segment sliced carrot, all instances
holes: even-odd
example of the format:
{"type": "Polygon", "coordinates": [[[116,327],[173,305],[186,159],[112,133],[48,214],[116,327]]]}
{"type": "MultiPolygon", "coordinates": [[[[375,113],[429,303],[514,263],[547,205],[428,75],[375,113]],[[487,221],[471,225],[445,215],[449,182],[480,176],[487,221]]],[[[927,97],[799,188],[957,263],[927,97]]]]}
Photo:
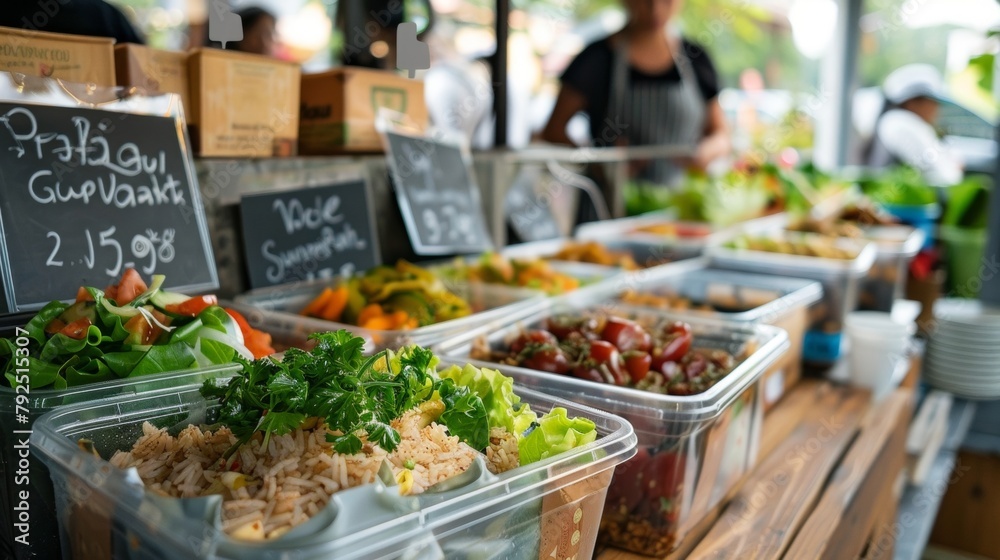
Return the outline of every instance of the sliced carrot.
{"type": "Polygon", "coordinates": [[[119,306],[128,304],[141,294],[147,291],[148,287],[139,274],[135,269],[130,268],[125,270],[121,280],[118,285],[115,301],[119,306]]]}
{"type": "Polygon", "coordinates": [[[84,317],[68,324],[58,332],[59,333],[76,340],[81,340],[87,336],[88,329],[92,324],[89,318],[84,317]]]}
{"type": "Polygon", "coordinates": [[[76,301],[77,303],[85,301],[94,301],[94,299],[85,287],[79,287],[75,302],[76,301]]]}
{"type": "Polygon", "coordinates": [[[321,313],[322,318],[329,321],[339,321],[348,301],[348,289],[342,285],[336,288],[328,299],[321,313]]]}
{"type": "Polygon", "coordinates": [[[409,314],[402,310],[397,310],[392,312],[389,316],[393,325],[392,329],[399,329],[403,328],[409,318],[409,314]]]}
{"type": "Polygon", "coordinates": [[[360,312],[358,316],[357,323],[359,326],[363,326],[372,319],[377,317],[381,317],[385,314],[381,306],[381,305],[373,303],[365,306],[360,312]]]}
{"type": "Polygon", "coordinates": [[[308,316],[319,317],[327,302],[333,294],[333,290],[330,287],[326,288],[305,307],[300,313],[302,316],[308,316]]]}
{"type": "Polygon", "coordinates": [[[415,329],[419,327],[419,323],[416,317],[410,317],[406,322],[402,328],[405,330],[415,329]]]}
{"type": "Polygon", "coordinates": [[[60,319],[55,318],[45,327],[45,332],[49,334],[54,334],[59,332],[66,327],[66,323],[60,319]]]}
{"type": "Polygon", "coordinates": [[[394,330],[391,317],[387,315],[378,315],[370,318],[359,326],[363,328],[371,330],[394,330]]]}

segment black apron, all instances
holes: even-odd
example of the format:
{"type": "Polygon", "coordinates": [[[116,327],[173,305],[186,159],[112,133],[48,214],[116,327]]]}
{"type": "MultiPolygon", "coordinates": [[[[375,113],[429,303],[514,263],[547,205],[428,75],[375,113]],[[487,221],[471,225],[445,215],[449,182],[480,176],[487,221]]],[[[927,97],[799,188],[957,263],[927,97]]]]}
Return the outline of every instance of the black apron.
{"type": "MultiPolygon", "coordinates": [[[[649,81],[629,84],[628,44],[624,40],[615,51],[612,64],[612,86],[609,98],[608,115],[613,120],[618,115],[625,126],[625,136],[629,145],[678,145],[688,147],[692,153],[703,136],[707,110],[691,62],[683,51],[682,41],[670,31],[666,31],[674,61],[681,79],[677,82],[649,81]]],[[[649,161],[636,178],[660,185],[675,186],[683,179],[684,168],[664,158],[649,161]]]]}

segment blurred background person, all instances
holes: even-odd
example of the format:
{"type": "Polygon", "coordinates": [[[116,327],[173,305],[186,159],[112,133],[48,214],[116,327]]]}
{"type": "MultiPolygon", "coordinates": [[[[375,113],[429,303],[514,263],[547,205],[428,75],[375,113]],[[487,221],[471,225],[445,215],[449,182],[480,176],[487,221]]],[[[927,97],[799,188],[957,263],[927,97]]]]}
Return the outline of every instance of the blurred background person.
{"type": "MultiPolygon", "coordinates": [[[[228,43],[225,48],[237,51],[273,57],[278,56],[277,39],[277,18],[273,13],[261,7],[254,6],[235,10],[235,14],[241,17],[243,32],[243,41],[228,43]]],[[[220,48],[222,44],[208,40],[205,44],[215,47],[220,48]]],[[[207,38],[207,28],[203,32],[207,38]]]]}
{"type": "Polygon", "coordinates": [[[592,142],[595,146],[680,145],[688,147],[692,155],[685,161],[658,159],[632,166],[635,178],[662,185],[675,185],[681,180],[685,165],[703,169],[711,162],[728,154],[731,146],[723,111],[718,101],[719,79],[712,61],[701,47],[681,37],[671,24],[683,5],[683,0],[623,0],[628,22],[621,31],[591,44],[576,57],[561,76],[561,87],[554,109],[542,135],[545,140],[556,143],[573,144],[566,130],[568,121],[581,111],[589,117],[592,142]]]}
{"type": "Polygon", "coordinates": [[[901,165],[908,165],[920,170],[928,183],[938,186],[949,186],[961,182],[963,175],[962,159],[942,142],[934,126],[939,112],[939,100],[944,98],[943,78],[937,69],[927,64],[912,64],[896,69],[886,79],[882,88],[885,101],[882,113],[877,120],[873,137],[866,151],[866,165],[875,168],[885,168],[901,165]]]}

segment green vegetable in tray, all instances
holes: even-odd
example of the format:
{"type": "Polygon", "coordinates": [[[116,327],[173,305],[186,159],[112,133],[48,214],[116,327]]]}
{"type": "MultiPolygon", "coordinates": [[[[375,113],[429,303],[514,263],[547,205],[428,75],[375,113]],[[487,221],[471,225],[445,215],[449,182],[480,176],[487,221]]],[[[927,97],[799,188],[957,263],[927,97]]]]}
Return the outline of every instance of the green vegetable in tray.
{"type": "Polygon", "coordinates": [[[513,392],[513,380],[493,370],[454,366],[436,373],[438,360],[431,351],[414,345],[395,352],[386,350],[369,357],[363,356],[364,339],[343,330],[310,335],[318,344],[309,352],[290,348],[281,360],[266,358],[253,361],[241,360],[243,372],[220,385],[216,380],[206,381],[201,392],[207,398],[219,398],[218,423],[229,427],[238,439],[229,454],[261,432],[265,446],[271,435],[282,435],[321,419],[332,433],[327,436],[338,453],[351,454],[360,452],[367,440],[390,452],[400,443],[400,436],[391,425],[393,420],[418,407],[423,418],[444,425],[449,433],[480,452],[493,445],[491,439],[498,428],[517,437],[525,445],[526,455],[519,462],[523,465],[595,440],[597,428],[588,419],[568,419],[560,408],[540,418],[513,392]]]}
{"type": "Polygon", "coordinates": [[[238,354],[249,358],[271,354],[270,337],[250,328],[235,312],[219,307],[214,296],[190,296],[161,291],[164,276],[154,276],[148,287],[135,270],[127,269],[119,283],[102,290],[92,287],[81,287],[73,303],[54,301],[42,308],[22,329],[27,340],[27,368],[16,368],[16,340],[0,339],[0,370],[13,388],[24,382],[24,375],[18,376],[19,370],[27,369],[27,383],[30,389],[62,389],[91,383],[187,369],[192,367],[229,364],[238,354]]]}
{"type": "Polygon", "coordinates": [[[877,203],[905,206],[921,206],[937,203],[937,190],[925,182],[920,171],[908,166],[901,166],[879,175],[865,178],[858,182],[863,193],[877,203]]]}

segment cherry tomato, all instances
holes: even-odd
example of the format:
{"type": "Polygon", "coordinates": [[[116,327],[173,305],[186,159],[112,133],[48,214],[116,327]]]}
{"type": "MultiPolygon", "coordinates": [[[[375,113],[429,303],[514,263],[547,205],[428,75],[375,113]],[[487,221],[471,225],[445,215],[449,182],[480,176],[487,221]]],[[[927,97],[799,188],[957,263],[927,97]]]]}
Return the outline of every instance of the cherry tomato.
{"type": "Polygon", "coordinates": [[[559,374],[566,374],[570,369],[570,364],[564,353],[557,346],[546,345],[535,348],[527,357],[521,359],[520,364],[525,367],[536,370],[559,374]]]}
{"type": "Polygon", "coordinates": [[[646,495],[643,474],[650,459],[649,449],[641,445],[633,458],[616,467],[615,473],[608,491],[607,502],[613,506],[616,510],[622,506],[629,512],[633,510],[642,502],[646,495]]]}
{"type": "Polygon", "coordinates": [[[509,347],[512,354],[520,354],[530,344],[557,346],[558,341],[554,335],[547,331],[541,330],[530,330],[523,333],[514,340],[509,347]]]}
{"type": "Polygon", "coordinates": [[[655,453],[647,462],[642,474],[643,488],[645,498],[641,504],[650,509],[649,513],[670,523],[675,523],[682,505],[682,497],[685,468],[685,455],[672,452],[655,453]]]}
{"type": "Polygon", "coordinates": [[[547,319],[545,323],[545,329],[554,335],[560,340],[564,340],[570,337],[571,334],[577,333],[589,339],[596,338],[597,320],[592,317],[578,317],[566,315],[557,315],[547,319]]]}
{"type": "Polygon", "coordinates": [[[606,341],[600,340],[595,340],[590,343],[589,359],[596,363],[598,367],[607,372],[611,377],[611,381],[617,385],[624,385],[626,380],[622,368],[623,362],[620,354],[615,346],[606,341]]]}
{"type": "Polygon", "coordinates": [[[649,351],[652,345],[652,339],[649,333],[634,321],[616,317],[609,317],[601,334],[601,338],[617,347],[619,351],[624,352],[632,350],[649,351]]]}
{"type": "Polygon", "coordinates": [[[580,363],[573,368],[572,373],[573,377],[587,380],[599,383],[607,383],[608,381],[600,370],[597,365],[588,360],[580,363]]]}
{"type": "Polygon", "coordinates": [[[653,351],[654,362],[658,358],[662,361],[669,361],[676,362],[681,360],[689,350],[693,341],[693,337],[689,329],[688,332],[672,333],[670,338],[666,339],[660,347],[653,351]]]}
{"type": "Polygon", "coordinates": [[[651,369],[658,372],[662,373],[668,382],[682,372],[681,367],[677,362],[665,359],[662,354],[654,354],[651,358],[651,369]]]}
{"type": "Polygon", "coordinates": [[[638,383],[647,377],[652,364],[652,358],[649,353],[635,350],[623,353],[625,363],[625,367],[633,383],[638,383]]]}
{"type": "Polygon", "coordinates": [[[205,308],[219,304],[216,295],[204,295],[192,297],[178,304],[174,304],[164,306],[164,310],[173,314],[194,317],[201,313],[205,308]]]}
{"type": "Polygon", "coordinates": [[[688,380],[693,380],[703,374],[707,370],[708,364],[707,358],[702,353],[697,353],[691,357],[690,361],[684,366],[684,373],[688,380]]]}

